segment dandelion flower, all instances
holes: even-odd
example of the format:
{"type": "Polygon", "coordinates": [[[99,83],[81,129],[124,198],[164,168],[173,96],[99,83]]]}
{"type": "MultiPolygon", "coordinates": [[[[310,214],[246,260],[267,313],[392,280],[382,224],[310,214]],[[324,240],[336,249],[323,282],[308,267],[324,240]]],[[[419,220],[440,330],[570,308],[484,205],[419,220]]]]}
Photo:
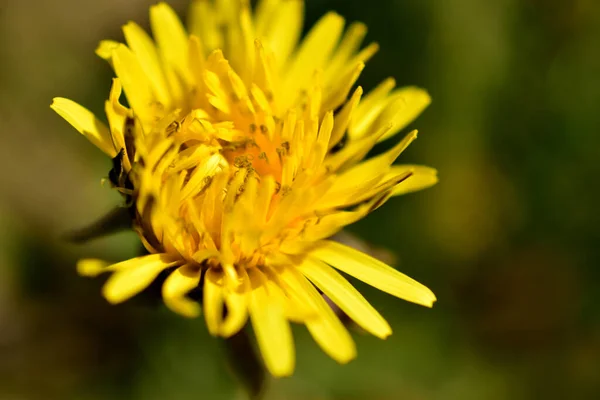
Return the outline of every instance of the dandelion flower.
{"type": "Polygon", "coordinates": [[[334,13],[325,14],[300,42],[304,2],[296,0],[262,0],[253,12],[246,0],[193,1],[187,30],[169,5],[162,3],[151,7],[149,16],[154,40],[133,21],[123,27],[126,44],[103,40],[96,53],[110,63],[116,74],[105,108],[108,127],[82,106],[68,99],[55,98],[51,107],[114,161],[109,181],[125,196],[135,229],[149,254],[114,264],[89,258],[79,261],[78,272],[86,277],[111,272],[102,294],[111,303],[121,303],[144,289],[164,271],[169,273],[161,289],[166,306],[185,316],[197,317],[202,311],[210,334],[226,337],[236,334],[250,318],[267,370],[277,377],[292,374],[296,356],[289,322],[303,323],[322,349],[341,364],[356,356],[355,344],[347,330],[323,297],[323,293],[363,329],[382,339],[391,334],[390,325],[338,271],[352,276],[394,296],[429,307],[436,301],[432,291],[373,257],[328,239],[342,228],[362,218],[394,196],[426,188],[437,181],[435,169],[416,165],[391,165],[416,136],[416,131],[407,134],[385,153],[363,160],[377,142],[391,138],[419,115],[431,100],[424,90],[413,87],[395,89],[395,80],[387,79],[367,95],[355,83],[366,62],[378,49],[375,43],[360,49],[367,28],[358,22],[344,30],[344,18],[334,13]],[[201,305],[185,295],[199,286],[202,290],[201,305]],[[124,90],[128,107],[119,101],[124,90]]]}

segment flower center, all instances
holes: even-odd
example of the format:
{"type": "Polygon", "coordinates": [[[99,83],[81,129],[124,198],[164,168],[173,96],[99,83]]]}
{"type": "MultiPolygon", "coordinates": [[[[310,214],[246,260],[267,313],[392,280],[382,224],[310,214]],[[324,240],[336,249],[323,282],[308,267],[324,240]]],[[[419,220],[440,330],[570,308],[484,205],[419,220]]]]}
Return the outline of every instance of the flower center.
{"type": "Polygon", "coordinates": [[[223,145],[221,153],[229,163],[231,165],[237,168],[248,168],[252,169],[261,176],[273,176],[277,181],[281,181],[283,157],[286,145],[280,143],[278,132],[270,132],[266,125],[261,125],[258,127],[254,124],[250,124],[249,134],[241,140],[229,142],[223,145]]]}

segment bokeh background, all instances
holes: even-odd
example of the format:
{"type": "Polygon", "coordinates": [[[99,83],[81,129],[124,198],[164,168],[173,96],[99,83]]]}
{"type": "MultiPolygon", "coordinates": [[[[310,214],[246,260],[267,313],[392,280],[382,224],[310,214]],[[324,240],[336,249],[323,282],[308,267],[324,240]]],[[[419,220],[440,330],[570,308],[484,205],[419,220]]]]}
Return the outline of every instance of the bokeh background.
{"type": "MultiPolygon", "coordinates": [[[[325,12],[334,8],[350,21],[363,20],[370,28],[367,40],[380,42],[381,51],[367,66],[359,83],[369,89],[387,76],[395,76],[400,86],[414,84],[427,88],[434,99],[431,106],[413,125],[422,133],[401,160],[437,166],[441,181],[432,189],[393,200],[350,230],[383,256],[392,258],[395,266],[432,288],[440,300],[430,311],[359,285],[362,291],[391,323],[395,333],[385,342],[356,331],[359,358],[343,367],[324,356],[302,326],[295,329],[298,359],[294,377],[270,382],[267,399],[591,399],[600,398],[600,188],[600,2],[596,0],[325,0],[308,2],[306,20],[309,25],[325,12]]],[[[189,321],[142,297],[119,306],[109,306],[99,295],[102,280],[77,277],[74,264],[83,255],[119,260],[133,256],[140,248],[134,234],[126,233],[74,246],[61,239],[64,232],[92,221],[122,201],[115,192],[99,184],[110,168],[110,161],[48,108],[53,96],[71,97],[101,115],[113,72],[92,52],[101,38],[121,39],[120,26],[130,19],[147,26],[149,1],[5,0],[0,7],[0,399],[243,399],[225,363],[223,343],[208,336],[202,319],[189,321]]],[[[170,3],[184,16],[188,1],[174,0],[170,3]]]]}

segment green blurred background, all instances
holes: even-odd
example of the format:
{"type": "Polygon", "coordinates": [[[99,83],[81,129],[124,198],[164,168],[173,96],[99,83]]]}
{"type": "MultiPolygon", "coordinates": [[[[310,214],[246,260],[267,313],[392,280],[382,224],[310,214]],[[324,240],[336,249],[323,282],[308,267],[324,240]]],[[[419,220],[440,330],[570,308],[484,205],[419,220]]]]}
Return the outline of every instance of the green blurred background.
{"type": "MultiPolygon", "coordinates": [[[[329,9],[369,24],[368,40],[380,42],[381,51],[366,67],[360,82],[367,89],[389,75],[396,77],[399,85],[415,84],[429,89],[434,103],[413,125],[422,132],[401,160],[437,166],[441,181],[433,189],[396,199],[352,228],[352,232],[372,245],[375,253],[394,258],[393,265],[431,287],[439,298],[433,310],[417,307],[359,284],[362,291],[391,323],[395,333],[385,342],[356,331],[359,357],[344,367],[325,357],[302,327],[296,327],[297,367],[294,377],[270,382],[267,399],[600,399],[600,271],[600,214],[597,209],[600,198],[600,0],[377,0],[308,1],[306,21],[309,25],[329,9]]],[[[109,306],[99,295],[102,280],[77,277],[74,266],[77,258],[90,255],[118,261],[133,256],[139,248],[134,234],[125,233],[78,246],[66,244],[60,235],[103,214],[121,201],[115,192],[99,184],[110,168],[110,161],[48,108],[53,96],[71,97],[101,115],[113,72],[92,51],[102,38],[121,39],[120,26],[130,19],[147,26],[149,1],[6,0],[0,7],[0,352],[0,399],[243,399],[225,364],[222,342],[208,336],[202,319],[188,321],[165,310],[159,303],[137,298],[121,306],[109,306]]],[[[188,1],[178,0],[170,3],[184,16],[188,1]]]]}

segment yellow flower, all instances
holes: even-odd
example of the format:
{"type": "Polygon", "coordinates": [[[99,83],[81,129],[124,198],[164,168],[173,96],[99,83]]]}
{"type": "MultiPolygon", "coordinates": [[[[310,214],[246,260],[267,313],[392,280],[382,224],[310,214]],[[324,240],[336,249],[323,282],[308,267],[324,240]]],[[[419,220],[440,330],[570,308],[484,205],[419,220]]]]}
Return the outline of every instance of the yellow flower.
{"type": "Polygon", "coordinates": [[[273,375],[284,376],[293,373],[295,354],[289,322],[303,323],[323,350],[341,364],[353,359],[356,352],[351,336],[319,292],[323,293],[360,326],[380,339],[392,334],[389,324],[338,271],[343,272],[395,296],[430,308],[436,296],[424,286],[370,256],[327,238],[381,206],[389,197],[429,187],[437,181],[435,170],[424,166],[391,164],[417,136],[412,131],[384,154],[362,161],[374,144],[391,137],[416,118],[431,100],[426,92],[416,87],[395,88],[391,78],[363,97],[361,88],[352,89],[365,63],[377,50],[376,43],[359,49],[367,28],[356,22],[344,32],[344,19],[333,12],[322,17],[300,43],[304,2],[291,0],[262,0],[253,13],[246,0],[193,1],[188,33],[170,6],[163,3],[150,7],[150,19],[154,40],[132,21],[123,27],[126,44],[103,40],[96,52],[113,66],[116,76],[105,108],[109,128],[83,107],[65,98],[54,98],[53,109],[114,160],[109,179],[127,199],[138,234],[150,254],[114,264],[94,259],[81,260],[77,270],[86,277],[112,271],[102,293],[110,303],[119,303],[142,291],[164,270],[170,271],[162,289],[165,304],[173,310],[188,317],[199,316],[202,307],[185,295],[201,285],[203,311],[210,334],[228,337],[239,331],[250,317],[267,368],[273,375]],[[120,103],[122,88],[127,98],[129,109],[120,103]]]}

